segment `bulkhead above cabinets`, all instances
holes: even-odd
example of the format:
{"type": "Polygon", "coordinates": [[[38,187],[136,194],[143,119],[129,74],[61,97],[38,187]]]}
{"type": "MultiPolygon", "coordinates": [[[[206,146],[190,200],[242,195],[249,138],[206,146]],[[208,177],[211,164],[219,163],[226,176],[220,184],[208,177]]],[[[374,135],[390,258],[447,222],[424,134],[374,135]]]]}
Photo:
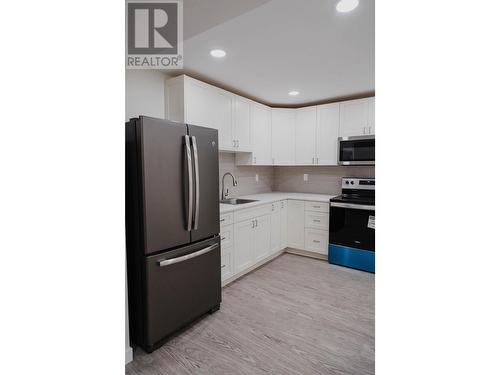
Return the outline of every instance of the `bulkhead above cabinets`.
{"type": "Polygon", "coordinates": [[[375,97],[293,109],[285,108],[272,108],[184,75],[166,80],[166,119],[218,129],[219,135],[219,151],[236,153],[236,164],[241,165],[284,165],[288,166],[301,165],[313,166],[318,165],[328,166],[337,165],[338,136],[375,135],[375,97]]]}

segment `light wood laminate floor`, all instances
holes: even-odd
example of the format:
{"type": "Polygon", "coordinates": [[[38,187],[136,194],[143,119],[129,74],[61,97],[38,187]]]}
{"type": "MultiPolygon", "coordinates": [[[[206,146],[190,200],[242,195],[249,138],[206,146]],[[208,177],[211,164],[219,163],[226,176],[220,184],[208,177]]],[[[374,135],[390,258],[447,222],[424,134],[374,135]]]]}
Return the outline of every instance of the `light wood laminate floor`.
{"type": "Polygon", "coordinates": [[[288,254],[284,254],[268,264],[225,287],[220,311],[206,317],[174,337],[162,347],[150,355],[135,349],[134,360],[126,366],[126,374],[156,375],[161,374],[294,374],[374,374],[374,275],[368,273],[331,265],[324,261],[288,254]]]}

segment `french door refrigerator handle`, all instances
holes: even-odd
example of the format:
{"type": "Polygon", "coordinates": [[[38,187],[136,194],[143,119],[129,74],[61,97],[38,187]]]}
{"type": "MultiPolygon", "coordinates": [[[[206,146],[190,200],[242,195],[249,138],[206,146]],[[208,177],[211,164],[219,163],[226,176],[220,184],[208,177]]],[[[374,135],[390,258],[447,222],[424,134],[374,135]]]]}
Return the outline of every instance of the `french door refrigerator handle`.
{"type": "Polygon", "coordinates": [[[197,144],[195,135],[191,137],[192,140],[194,160],[194,164],[195,186],[195,201],[194,222],[193,229],[196,230],[198,229],[199,217],[200,189],[199,182],[200,179],[199,176],[199,161],[197,144]]]}
{"type": "Polygon", "coordinates": [[[186,156],[188,172],[188,202],[187,225],[187,230],[190,231],[192,230],[193,212],[193,185],[192,168],[193,170],[192,164],[191,149],[189,135],[184,135],[185,144],[186,156]]]}
{"type": "Polygon", "coordinates": [[[219,244],[217,243],[209,246],[193,253],[182,256],[176,258],[168,259],[163,260],[158,262],[158,265],[161,267],[167,266],[181,262],[200,256],[209,252],[217,248],[218,248],[219,244]]]}

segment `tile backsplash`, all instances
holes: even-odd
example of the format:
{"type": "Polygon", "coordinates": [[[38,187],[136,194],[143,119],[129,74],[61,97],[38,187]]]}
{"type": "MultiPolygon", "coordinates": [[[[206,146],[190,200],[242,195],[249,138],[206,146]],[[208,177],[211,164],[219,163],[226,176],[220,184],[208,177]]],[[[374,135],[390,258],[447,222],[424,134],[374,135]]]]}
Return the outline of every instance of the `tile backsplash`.
{"type": "Polygon", "coordinates": [[[237,166],[235,163],[235,154],[220,152],[219,155],[219,180],[221,190],[222,188],[222,176],[227,172],[233,173],[238,183],[236,187],[232,187],[232,180],[230,176],[226,177],[226,186],[229,190],[229,196],[231,197],[268,192],[272,191],[274,168],[270,166],[263,167],[249,166],[237,166]],[[258,174],[259,182],[256,181],[256,174],[258,174]]]}
{"type": "Polygon", "coordinates": [[[274,178],[273,191],[296,192],[328,194],[336,195],[341,193],[341,177],[375,177],[375,167],[371,166],[330,166],[326,167],[316,166],[295,166],[293,167],[274,167],[274,178]],[[308,181],[304,181],[304,174],[308,174],[308,181]]]}
{"type": "Polygon", "coordinates": [[[308,166],[278,167],[236,166],[235,161],[235,154],[221,152],[219,155],[219,180],[221,185],[221,179],[224,173],[229,172],[233,174],[238,182],[238,186],[233,187],[231,178],[226,176],[226,185],[229,189],[229,195],[232,197],[273,191],[315,193],[336,195],[341,193],[341,177],[375,177],[375,167],[371,166],[359,166],[355,167],[337,166],[308,166]],[[304,181],[304,174],[308,174],[308,181],[304,181]],[[259,177],[259,181],[257,183],[255,176],[257,173],[259,177]]]}

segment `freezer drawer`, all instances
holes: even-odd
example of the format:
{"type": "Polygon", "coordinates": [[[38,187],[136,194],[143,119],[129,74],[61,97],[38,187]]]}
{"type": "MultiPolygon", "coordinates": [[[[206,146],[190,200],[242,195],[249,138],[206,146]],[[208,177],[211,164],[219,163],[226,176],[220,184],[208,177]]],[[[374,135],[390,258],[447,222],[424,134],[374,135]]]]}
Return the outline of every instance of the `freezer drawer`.
{"type": "Polygon", "coordinates": [[[153,256],[147,257],[146,262],[146,331],[146,350],[152,350],[166,337],[212,309],[217,308],[221,301],[221,259],[220,238],[216,237],[190,246],[153,256]]]}

